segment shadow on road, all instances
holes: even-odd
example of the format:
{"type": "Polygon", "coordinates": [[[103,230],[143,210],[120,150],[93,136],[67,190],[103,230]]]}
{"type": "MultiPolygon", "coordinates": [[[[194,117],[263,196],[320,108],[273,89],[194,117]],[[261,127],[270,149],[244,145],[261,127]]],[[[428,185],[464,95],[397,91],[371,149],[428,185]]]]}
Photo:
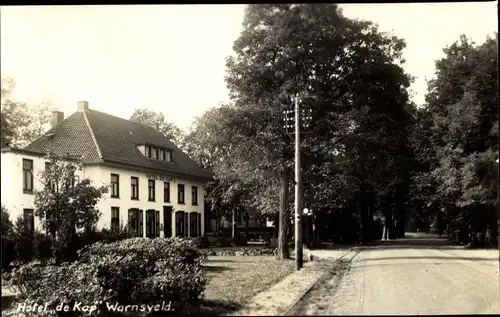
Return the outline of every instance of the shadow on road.
{"type": "Polygon", "coordinates": [[[422,233],[408,233],[405,238],[397,239],[394,240],[378,241],[372,244],[370,247],[380,250],[381,249],[407,249],[452,250],[468,250],[472,251],[477,250],[497,250],[495,249],[479,248],[470,249],[465,246],[461,245],[452,245],[448,239],[444,237],[439,237],[438,235],[422,233]]]}
{"type": "Polygon", "coordinates": [[[439,245],[441,244],[432,244],[432,242],[426,243],[425,242],[421,243],[413,243],[405,241],[398,241],[397,243],[390,241],[392,242],[377,243],[367,247],[380,250],[383,249],[417,249],[440,250],[465,250],[463,251],[491,250],[495,251],[497,249],[480,249],[476,248],[472,249],[466,248],[466,246],[458,246],[447,244],[439,245]]]}
{"type": "Polygon", "coordinates": [[[495,258],[473,257],[465,257],[451,256],[447,257],[439,256],[416,256],[414,257],[382,257],[363,259],[359,261],[362,262],[378,261],[385,260],[410,260],[418,259],[441,260],[449,260],[454,261],[458,260],[479,261],[487,261],[498,262],[499,260],[495,258]]]}

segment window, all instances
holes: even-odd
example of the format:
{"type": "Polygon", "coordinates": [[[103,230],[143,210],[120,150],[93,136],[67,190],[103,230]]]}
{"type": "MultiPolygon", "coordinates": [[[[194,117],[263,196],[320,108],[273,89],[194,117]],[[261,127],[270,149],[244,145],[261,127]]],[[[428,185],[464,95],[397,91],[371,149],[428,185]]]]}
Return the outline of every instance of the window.
{"type": "Polygon", "coordinates": [[[198,236],[201,236],[202,234],[202,226],[201,217],[201,213],[197,213],[197,228],[198,236]]]}
{"type": "Polygon", "coordinates": [[[168,182],[164,182],[164,202],[169,203],[170,201],[170,183],[168,182]]]}
{"type": "Polygon", "coordinates": [[[185,237],[189,237],[189,215],[186,211],[186,213],[184,213],[184,235],[185,237]]]}
{"type": "Polygon", "coordinates": [[[148,180],[148,196],[149,194],[148,200],[151,201],[155,201],[155,180],[148,180]]]}
{"type": "Polygon", "coordinates": [[[197,213],[193,212],[189,214],[190,218],[190,236],[193,237],[197,237],[198,235],[198,231],[197,233],[198,226],[197,224],[198,220],[197,213]]]}
{"type": "Polygon", "coordinates": [[[139,200],[139,181],[138,177],[131,177],[131,199],[135,200],[139,200]]]}
{"type": "Polygon", "coordinates": [[[155,220],[156,230],[155,235],[156,237],[160,237],[160,212],[161,211],[157,210],[155,212],[155,220]]]}
{"type": "Polygon", "coordinates": [[[198,190],[197,186],[192,186],[192,205],[198,205],[198,190]]]}
{"type": "Polygon", "coordinates": [[[34,210],[32,209],[23,209],[24,231],[32,235],[34,232],[34,210]]]}
{"type": "Polygon", "coordinates": [[[119,231],[120,227],[119,220],[119,207],[111,207],[111,230],[115,231],[119,231]]]}
{"type": "Polygon", "coordinates": [[[23,193],[33,194],[33,160],[25,159],[22,160],[23,168],[23,193]]]}
{"type": "Polygon", "coordinates": [[[144,146],[145,152],[144,150],[144,155],[150,158],[159,160],[164,161],[171,162],[172,160],[172,152],[171,150],[167,150],[163,148],[158,148],[150,145],[146,145],[144,146]]]}
{"type": "Polygon", "coordinates": [[[180,237],[184,236],[184,212],[182,211],[178,211],[177,210],[175,220],[176,218],[176,225],[175,230],[176,236],[180,237]]]}
{"type": "Polygon", "coordinates": [[[179,204],[183,204],[185,203],[184,186],[183,184],[178,184],[178,202],[179,204]]]}
{"type": "Polygon", "coordinates": [[[115,198],[119,198],[119,175],[117,174],[111,174],[111,197],[115,198]]]}
{"type": "Polygon", "coordinates": [[[137,237],[142,237],[143,235],[143,211],[138,209],[129,209],[128,220],[129,229],[134,232],[137,237]]]}

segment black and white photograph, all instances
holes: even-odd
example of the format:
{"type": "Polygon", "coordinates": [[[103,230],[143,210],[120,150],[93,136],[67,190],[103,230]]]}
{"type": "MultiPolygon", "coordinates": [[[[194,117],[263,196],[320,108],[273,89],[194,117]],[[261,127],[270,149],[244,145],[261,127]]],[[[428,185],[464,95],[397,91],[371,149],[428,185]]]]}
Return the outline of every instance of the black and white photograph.
{"type": "Polygon", "coordinates": [[[11,317],[84,317],[374,315],[500,315],[499,99],[498,1],[470,2],[386,3],[329,3],[4,5],[0,7],[1,121],[1,315],[11,317]]]}

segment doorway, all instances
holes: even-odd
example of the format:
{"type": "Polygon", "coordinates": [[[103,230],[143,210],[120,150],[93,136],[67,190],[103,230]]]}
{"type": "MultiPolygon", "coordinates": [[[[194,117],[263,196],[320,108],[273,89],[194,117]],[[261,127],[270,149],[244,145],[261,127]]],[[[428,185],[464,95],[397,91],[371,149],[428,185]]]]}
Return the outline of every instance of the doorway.
{"type": "Polygon", "coordinates": [[[146,237],[148,238],[152,238],[159,237],[159,211],[153,210],[147,210],[146,213],[146,223],[147,221],[146,230],[146,237]]]}
{"type": "Polygon", "coordinates": [[[172,215],[173,207],[171,206],[165,206],[163,207],[164,223],[164,236],[165,238],[169,238],[172,237],[172,215]]]}

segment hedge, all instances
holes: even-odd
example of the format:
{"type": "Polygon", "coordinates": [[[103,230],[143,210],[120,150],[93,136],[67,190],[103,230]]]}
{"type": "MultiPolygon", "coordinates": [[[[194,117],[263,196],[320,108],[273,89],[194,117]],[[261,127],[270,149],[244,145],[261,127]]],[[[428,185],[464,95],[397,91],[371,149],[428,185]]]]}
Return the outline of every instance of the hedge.
{"type": "Polygon", "coordinates": [[[220,250],[209,249],[199,250],[207,256],[273,256],[277,255],[277,248],[264,247],[266,248],[236,248],[232,249],[220,250]]]}
{"type": "Polygon", "coordinates": [[[197,302],[204,290],[207,282],[201,264],[205,257],[197,250],[192,241],[175,238],[165,239],[161,238],[153,239],[134,238],[106,244],[100,242],[85,248],[79,252],[79,260],[72,263],[65,263],[59,266],[30,263],[13,270],[8,276],[9,284],[18,288],[21,292],[20,300],[27,303],[47,303],[49,309],[45,312],[37,315],[60,316],[82,316],[89,313],[76,311],[64,312],[51,312],[59,304],[72,305],[79,302],[86,303],[98,303],[97,310],[92,316],[109,316],[106,304],[120,303],[126,305],[158,304],[163,301],[171,301],[173,309],[181,309],[184,305],[197,302]]]}

